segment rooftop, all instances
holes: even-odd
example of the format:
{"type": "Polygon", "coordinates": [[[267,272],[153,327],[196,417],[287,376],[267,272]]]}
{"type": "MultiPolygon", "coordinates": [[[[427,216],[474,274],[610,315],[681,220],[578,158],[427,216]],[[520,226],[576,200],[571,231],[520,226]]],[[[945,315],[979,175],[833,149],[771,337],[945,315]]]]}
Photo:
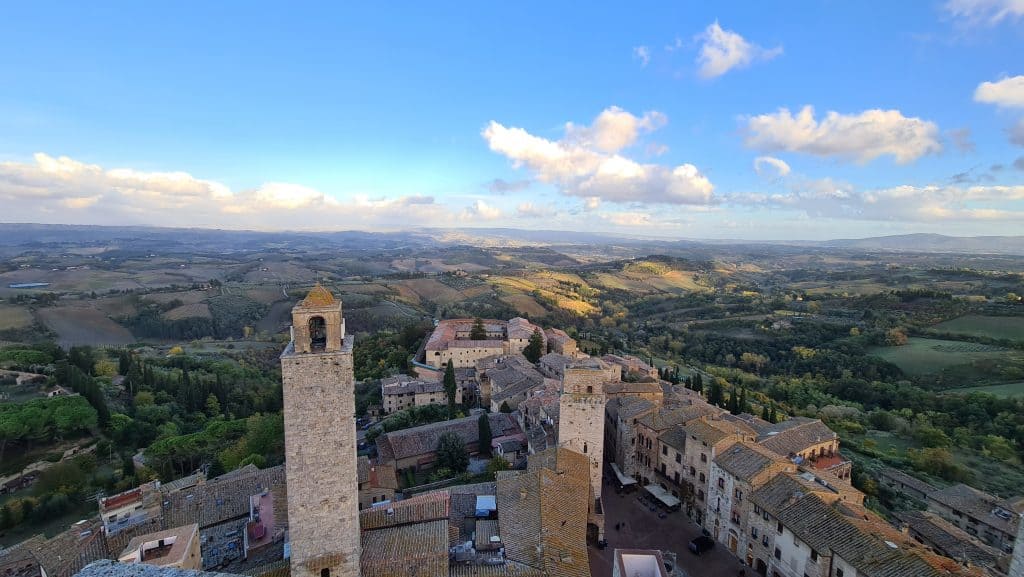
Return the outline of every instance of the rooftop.
{"type": "MultiPolygon", "coordinates": [[[[382,460],[397,460],[434,452],[442,435],[449,431],[457,433],[466,444],[478,442],[478,417],[472,416],[446,421],[442,421],[421,426],[383,434],[378,437],[377,444],[382,460]]],[[[493,436],[497,437],[518,430],[518,425],[510,414],[492,413],[488,415],[493,436]]]]}
{"type": "Polygon", "coordinates": [[[305,298],[298,304],[303,307],[324,307],[333,305],[337,302],[332,293],[318,282],[309,292],[305,298]]]}
{"type": "Polygon", "coordinates": [[[786,462],[778,456],[752,443],[739,442],[731,445],[719,453],[714,459],[715,464],[739,479],[748,480],[765,471],[773,465],[786,462]]]}
{"type": "Polygon", "coordinates": [[[963,512],[979,521],[1010,535],[1016,536],[1020,518],[1009,501],[994,496],[964,484],[960,483],[931,493],[928,498],[956,510],[963,512]]]}
{"type": "Polygon", "coordinates": [[[758,438],[758,443],[770,450],[783,456],[792,456],[816,445],[836,439],[838,435],[819,420],[802,417],[795,417],[776,424],[761,434],[758,438]]]}
{"type": "Polygon", "coordinates": [[[190,544],[198,538],[198,525],[192,524],[134,537],[123,550],[118,557],[123,562],[135,563],[142,562],[157,565],[169,565],[181,562],[187,555],[190,544]]]}
{"type": "Polygon", "coordinates": [[[127,564],[105,559],[88,564],[78,572],[74,577],[238,577],[223,573],[187,570],[146,564],[127,564]]]}
{"type": "Polygon", "coordinates": [[[624,577],[668,577],[661,551],[655,550],[627,549],[615,549],[613,564],[619,568],[618,574],[624,577]]]}

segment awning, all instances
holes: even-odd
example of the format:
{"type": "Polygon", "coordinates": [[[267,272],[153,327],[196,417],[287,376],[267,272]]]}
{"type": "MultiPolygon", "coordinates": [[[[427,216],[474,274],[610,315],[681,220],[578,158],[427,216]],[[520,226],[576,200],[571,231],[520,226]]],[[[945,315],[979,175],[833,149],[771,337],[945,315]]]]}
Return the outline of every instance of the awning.
{"type": "Polygon", "coordinates": [[[659,486],[655,484],[650,484],[645,486],[645,490],[660,501],[667,507],[675,507],[680,505],[681,501],[659,486]]]}
{"type": "Polygon", "coordinates": [[[609,464],[610,465],[618,480],[619,484],[624,486],[638,483],[635,479],[622,473],[615,462],[609,464]]]}

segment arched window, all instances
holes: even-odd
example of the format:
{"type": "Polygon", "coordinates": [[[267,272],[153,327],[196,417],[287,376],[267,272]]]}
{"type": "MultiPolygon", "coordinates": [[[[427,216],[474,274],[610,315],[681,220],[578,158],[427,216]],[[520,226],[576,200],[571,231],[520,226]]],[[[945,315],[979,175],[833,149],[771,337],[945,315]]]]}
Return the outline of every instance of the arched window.
{"type": "MultiPolygon", "coordinates": [[[[323,317],[315,316],[310,318],[309,322],[310,348],[314,351],[323,351],[326,347],[327,335],[326,324],[323,317]]],[[[329,577],[329,575],[324,575],[321,577],[329,577]]]]}
{"type": "Polygon", "coordinates": [[[585,442],[583,446],[583,452],[585,455],[588,451],[588,444],[585,442]]]}
{"type": "Polygon", "coordinates": [[[320,577],[330,577],[330,569],[328,568],[322,568],[320,572],[320,577]]]}

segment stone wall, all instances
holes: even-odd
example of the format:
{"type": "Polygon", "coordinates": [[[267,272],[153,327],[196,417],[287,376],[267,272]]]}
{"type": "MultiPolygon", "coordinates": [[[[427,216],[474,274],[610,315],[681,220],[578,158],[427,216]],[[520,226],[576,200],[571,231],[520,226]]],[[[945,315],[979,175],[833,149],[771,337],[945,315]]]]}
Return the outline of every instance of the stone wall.
{"type": "Polygon", "coordinates": [[[330,577],[358,577],[360,565],[360,542],[352,337],[344,338],[341,352],[296,354],[291,344],[281,357],[284,397],[284,410],[291,558],[292,577],[321,577],[323,569],[328,569],[330,577]]]}

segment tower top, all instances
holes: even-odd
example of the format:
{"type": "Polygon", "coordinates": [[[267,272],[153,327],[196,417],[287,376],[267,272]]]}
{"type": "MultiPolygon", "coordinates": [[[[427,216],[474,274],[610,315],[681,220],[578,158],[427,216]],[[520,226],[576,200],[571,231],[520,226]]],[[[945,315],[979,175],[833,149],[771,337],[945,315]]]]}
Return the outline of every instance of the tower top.
{"type": "Polygon", "coordinates": [[[295,353],[328,353],[341,351],[344,345],[345,333],[345,325],[342,313],[342,303],[333,296],[329,290],[317,283],[302,301],[298,302],[292,309],[292,337],[295,353]]]}
{"type": "Polygon", "coordinates": [[[323,307],[333,305],[336,301],[332,293],[318,282],[298,305],[302,307],[323,307]]]}

